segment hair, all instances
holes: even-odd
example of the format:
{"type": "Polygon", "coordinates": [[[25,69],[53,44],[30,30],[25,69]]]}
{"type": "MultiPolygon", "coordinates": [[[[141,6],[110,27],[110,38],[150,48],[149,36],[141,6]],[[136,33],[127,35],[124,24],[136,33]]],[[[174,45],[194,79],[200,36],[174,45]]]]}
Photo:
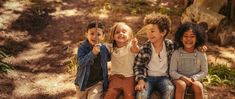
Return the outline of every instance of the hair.
{"type": "Polygon", "coordinates": [[[170,32],[171,22],[170,18],[166,15],[160,14],[161,13],[155,14],[157,13],[152,13],[150,14],[145,16],[144,21],[144,25],[152,24],[157,25],[160,31],[160,32],[164,32],[167,34],[163,37],[167,37],[165,36],[170,32]]]}
{"type": "Polygon", "coordinates": [[[114,37],[115,33],[116,33],[118,28],[123,27],[127,32],[129,37],[128,40],[129,41],[134,38],[134,35],[130,26],[123,22],[117,22],[111,27],[110,32],[110,42],[112,43],[114,50],[117,46],[117,45],[113,37],[114,37]]]}
{"type": "Polygon", "coordinates": [[[102,29],[103,33],[104,32],[105,26],[103,22],[99,21],[91,21],[87,26],[86,32],[88,32],[89,29],[96,28],[96,27],[102,29]]]}
{"type": "Polygon", "coordinates": [[[187,22],[185,23],[184,23],[181,25],[179,27],[175,34],[175,40],[177,45],[178,43],[178,48],[180,47],[184,47],[182,40],[184,33],[188,31],[188,30],[192,30],[193,34],[197,35],[196,36],[196,41],[195,48],[197,48],[205,44],[205,42],[206,44],[205,39],[203,35],[205,32],[203,28],[199,25],[195,23],[187,22]]]}

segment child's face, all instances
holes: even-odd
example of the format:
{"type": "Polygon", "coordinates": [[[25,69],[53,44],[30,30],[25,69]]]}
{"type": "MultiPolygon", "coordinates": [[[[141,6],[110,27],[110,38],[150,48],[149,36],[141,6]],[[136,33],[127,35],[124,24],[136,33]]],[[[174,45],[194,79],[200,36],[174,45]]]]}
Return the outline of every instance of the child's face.
{"type": "Polygon", "coordinates": [[[155,43],[164,38],[165,33],[161,33],[157,25],[152,24],[148,24],[147,26],[148,30],[147,32],[147,36],[150,41],[150,42],[155,43]]]}
{"type": "Polygon", "coordinates": [[[118,43],[124,43],[128,42],[129,37],[130,39],[129,34],[125,26],[120,26],[118,27],[117,28],[114,34],[114,37],[113,37],[117,44],[118,43]]]}
{"type": "Polygon", "coordinates": [[[101,42],[104,38],[105,37],[103,32],[101,28],[92,28],[90,29],[86,32],[86,36],[90,44],[93,46],[96,44],[100,43],[100,40],[101,42]]]}
{"type": "Polygon", "coordinates": [[[191,29],[187,31],[183,34],[182,41],[183,44],[185,49],[194,49],[196,42],[196,36],[192,31],[191,29]]]}

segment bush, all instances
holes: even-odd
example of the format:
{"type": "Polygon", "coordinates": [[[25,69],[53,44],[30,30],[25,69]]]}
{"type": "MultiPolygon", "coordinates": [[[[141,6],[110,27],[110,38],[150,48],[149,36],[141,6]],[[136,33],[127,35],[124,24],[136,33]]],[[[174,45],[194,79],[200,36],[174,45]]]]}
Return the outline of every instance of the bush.
{"type": "Polygon", "coordinates": [[[212,63],[210,64],[209,65],[208,76],[205,76],[207,77],[203,79],[203,83],[206,85],[217,85],[215,86],[222,85],[227,85],[235,88],[235,70],[230,69],[226,64],[216,64],[212,63]]]}

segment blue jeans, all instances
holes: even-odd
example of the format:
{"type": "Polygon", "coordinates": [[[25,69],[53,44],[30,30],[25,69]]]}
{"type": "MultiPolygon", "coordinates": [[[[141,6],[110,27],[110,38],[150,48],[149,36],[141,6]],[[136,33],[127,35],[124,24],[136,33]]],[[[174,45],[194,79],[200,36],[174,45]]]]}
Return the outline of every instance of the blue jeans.
{"type": "Polygon", "coordinates": [[[174,87],[172,83],[169,79],[168,77],[164,76],[148,76],[146,82],[146,90],[140,91],[142,92],[137,92],[137,99],[150,99],[150,97],[153,92],[154,90],[155,92],[155,90],[159,92],[161,99],[173,99],[174,95],[174,87]]]}

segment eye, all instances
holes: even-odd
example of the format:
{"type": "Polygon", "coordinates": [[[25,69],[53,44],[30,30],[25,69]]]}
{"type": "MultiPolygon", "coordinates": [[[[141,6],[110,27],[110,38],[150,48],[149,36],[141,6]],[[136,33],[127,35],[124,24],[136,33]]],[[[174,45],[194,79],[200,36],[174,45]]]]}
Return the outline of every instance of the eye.
{"type": "Polygon", "coordinates": [[[91,34],[90,32],[90,35],[94,35],[96,34],[92,32],[91,34]]]}

